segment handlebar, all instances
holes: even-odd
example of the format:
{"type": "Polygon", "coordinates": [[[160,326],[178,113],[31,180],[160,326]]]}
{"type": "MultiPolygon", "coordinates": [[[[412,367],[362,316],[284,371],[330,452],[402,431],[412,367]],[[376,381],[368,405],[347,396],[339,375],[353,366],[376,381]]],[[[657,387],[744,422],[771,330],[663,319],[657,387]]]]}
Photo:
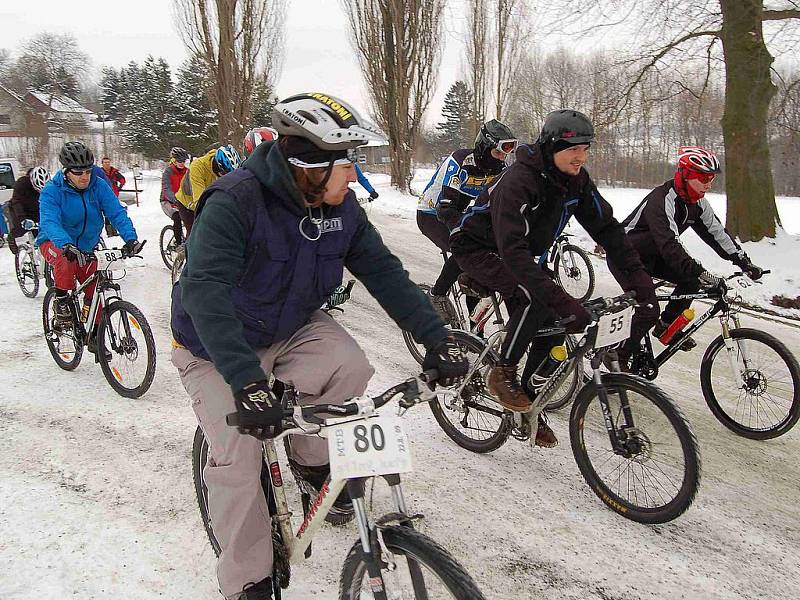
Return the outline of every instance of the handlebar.
{"type": "MultiPolygon", "coordinates": [[[[363,396],[354,398],[343,404],[328,404],[305,406],[284,407],[282,427],[283,432],[274,438],[277,440],[292,434],[317,434],[325,424],[325,419],[317,415],[325,413],[338,417],[355,416],[366,418],[400,394],[402,395],[398,402],[401,408],[407,409],[422,402],[427,402],[437,397],[429,386],[439,378],[436,370],[429,370],[394,386],[374,397],[363,396]]],[[[240,422],[238,413],[226,414],[226,423],[230,426],[238,426],[240,422]]]]}

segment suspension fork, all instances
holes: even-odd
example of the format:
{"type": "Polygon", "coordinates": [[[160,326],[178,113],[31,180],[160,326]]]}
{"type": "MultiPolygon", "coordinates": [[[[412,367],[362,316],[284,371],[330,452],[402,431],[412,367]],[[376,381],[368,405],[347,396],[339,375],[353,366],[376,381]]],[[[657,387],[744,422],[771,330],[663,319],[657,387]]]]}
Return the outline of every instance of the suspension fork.
{"type": "MultiPolygon", "coordinates": [[[[369,579],[369,586],[375,600],[388,600],[381,571],[380,547],[374,548],[373,539],[371,535],[365,499],[365,478],[355,478],[347,481],[347,489],[353,504],[355,519],[361,544],[361,548],[369,579]]],[[[393,562],[389,562],[389,569],[393,569],[393,562]]],[[[385,558],[391,560],[391,555],[385,558]]]]}
{"type": "Polygon", "coordinates": [[[737,347],[738,349],[738,354],[741,355],[743,365],[745,372],[748,368],[748,361],[745,344],[743,340],[734,340],[730,333],[729,320],[733,320],[734,326],[738,329],[740,325],[738,317],[734,315],[726,314],[728,313],[719,316],[722,330],[722,337],[731,370],[738,389],[742,389],[744,386],[743,376],[737,360],[737,347]]]}
{"type": "MultiPolygon", "coordinates": [[[[593,381],[597,389],[598,397],[603,414],[605,424],[613,450],[618,454],[624,452],[613,417],[607,391],[602,381],[602,377],[599,367],[599,357],[592,358],[593,376],[593,381]]],[[[628,425],[632,425],[632,418],[626,394],[623,390],[617,390],[620,396],[620,400],[628,425]]],[[[612,362],[612,366],[615,370],[619,369],[619,364],[616,360],[612,362]]]]}

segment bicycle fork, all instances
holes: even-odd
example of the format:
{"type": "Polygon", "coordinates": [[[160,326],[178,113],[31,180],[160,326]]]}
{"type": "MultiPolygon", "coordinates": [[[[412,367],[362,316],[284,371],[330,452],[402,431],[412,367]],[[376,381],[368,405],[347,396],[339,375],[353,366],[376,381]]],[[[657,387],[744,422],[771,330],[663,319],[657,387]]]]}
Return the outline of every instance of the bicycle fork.
{"type": "MultiPolygon", "coordinates": [[[[746,346],[743,340],[734,340],[730,333],[730,328],[728,322],[728,316],[724,315],[720,315],[719,319],[722,327],[722,337],[729,363],[736,385],[736,389],[744,389],[744,384],[742,371],[739,367],[737,359],[737,347],[738,353],[741,357],[744,371],[748,371],[748,359],[746,350],[746,346]]],[[[730,317],[733,321],[736,329],[740,327],[739,319],[735,316],[730,317]]]]}

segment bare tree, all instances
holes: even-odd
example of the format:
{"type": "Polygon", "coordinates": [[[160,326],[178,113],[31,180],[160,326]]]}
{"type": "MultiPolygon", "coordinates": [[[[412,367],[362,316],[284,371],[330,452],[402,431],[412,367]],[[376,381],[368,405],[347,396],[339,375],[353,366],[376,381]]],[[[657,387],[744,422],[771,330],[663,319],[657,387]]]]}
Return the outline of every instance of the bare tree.
{"type": "Polygon", "coordinates": [[[408,191],[412,175],[411,162],[414,147],[422,134],[423,116],[433,96],[441,49],[440,43],[444,0],[341,0],[342,6],[349,19],[351,40],[358,53],[360,67],[369,92],[374,115],[389,137],[390,147],[392,184],[404,191],[408,191]]]}
{"type": "Polygon", "coordinates": [[[704,61],[709,73],[719,64],[725,68],[725,107],[721,121],[725,150],[727,206],[727,225],[730,231],[744,241],[756,241],[766,237],[774,237],[779,219],[775,202],[767,126],[770,103],[777,90],[771,76],[772,57],[765,41],[764,24],[778,22],[785,24],[800,18],[800,6],[796,0],[776,0],[767,9],[765,0],[615,0],[611,2],[596,0],[578,7],[583,22],[592,21],[591,10],[604,16],[603,10],[612,4],[615,14],[641,15],[636,33],[645,41],[648,49],[641,58],[641,67],[628,88],[629,92],[639,85],[647,72],[661,68],[672,55],[680,53],[682,62],[692,57],[704,61]],[[722,43],[721,57],[716,49],[717,41],[722,43]]]}
{"type": "Polygon", "coordinates": [[[495,15],[496,32],[495,39],[496,52],[495,75],[495,102],[496,112],[495,117],[499,120],[503,119],[505,111],[511,100],[512,93],[525,54],[525,50],[531,30],[527,6],[524,0],[497,0],[495,15]]]}
{"type": "Polygon", "coordinates": [[[489,0],[468,0],[467,7],[467,28],[465,41],[467,53],[467,82],[473,94],[473,112],[472,135],[476,136],[487,111],[487,106],[490,94],[489,85],[492,73],[491,68],[489,45],[491,38],[489,12],[489,0]]]}
{"type": "Polygon", "coordinates": [[[285,16],[285,0],[173,0],[176,24],[180,36],[191,53],[201,59],[208,70],[213,84],[210,88],[210,100],[217,110],[220,142],[239,142],[251,115],[253,92],[259,78],[271,83],[279,70],[283,44],[283,24],[285,16]]]}

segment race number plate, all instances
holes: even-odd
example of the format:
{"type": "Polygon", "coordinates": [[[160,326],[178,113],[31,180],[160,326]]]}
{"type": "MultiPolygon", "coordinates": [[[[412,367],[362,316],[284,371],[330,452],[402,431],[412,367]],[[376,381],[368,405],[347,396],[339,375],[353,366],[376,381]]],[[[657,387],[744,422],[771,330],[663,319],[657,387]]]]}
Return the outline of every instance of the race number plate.
{"type": "Polygon", "coordinates": [[[94,252],[98,265],[98,270],[117,270],[125,268],[125,262],[122,256],[122,250],[114,249],[107,249],[105,250],[97,250],[94,252]]]}
{"type": "Polygon", "coordinates": [[[595,344],[597,348],[610,346],[618,343],[630,337],[632,315],[634,311],[634,307],[627,307],[621,311],[615,313],[604,315],[598,320],[598,329],[597,338],[595,344]]]}
{"type": "Polygon", "coordinates": [[[408,437],[403,428],[402,421],[399,417],[381,415],[371,419],[334,424],[328,431],[328,445],[332,479],[338,479],[408,472],[412,470],[411,452],[408,437]]]}

